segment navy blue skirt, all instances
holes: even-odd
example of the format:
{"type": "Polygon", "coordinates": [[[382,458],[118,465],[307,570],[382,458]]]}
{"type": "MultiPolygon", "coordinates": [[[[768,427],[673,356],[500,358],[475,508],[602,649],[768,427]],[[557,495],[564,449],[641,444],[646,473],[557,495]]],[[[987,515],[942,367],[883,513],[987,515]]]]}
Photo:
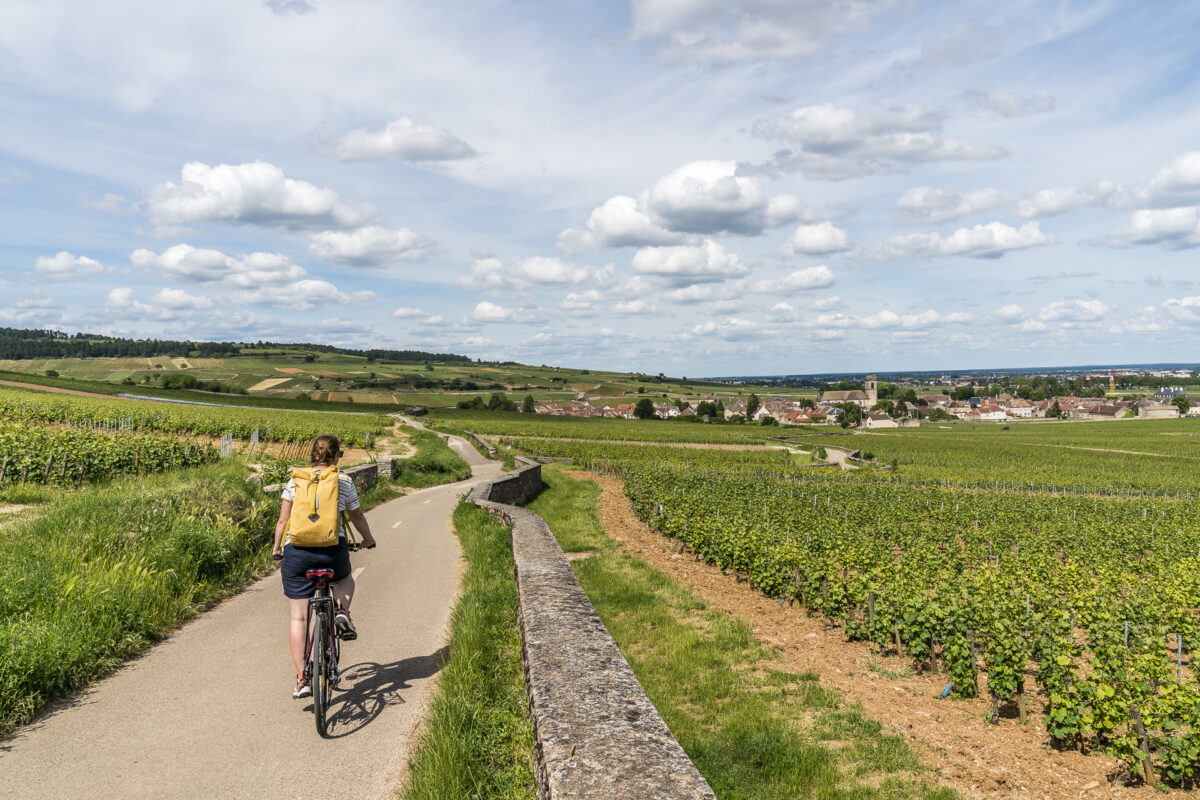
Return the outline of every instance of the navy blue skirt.
{"type": "Polygon", "coordinates": [[[306,599],[312,597],[316,590],[316,582],[307,578],[305,574],[307,570],[319,568],[333,569],[334,575],[334,582],[342,580],[351,575],[351,565],[348,546],[345,539],[340,539],[338,545],[330,547],[295,547],[289,543],[283,547],[283,558],[280,571],[285,595],[291,599],[306,599]]]}

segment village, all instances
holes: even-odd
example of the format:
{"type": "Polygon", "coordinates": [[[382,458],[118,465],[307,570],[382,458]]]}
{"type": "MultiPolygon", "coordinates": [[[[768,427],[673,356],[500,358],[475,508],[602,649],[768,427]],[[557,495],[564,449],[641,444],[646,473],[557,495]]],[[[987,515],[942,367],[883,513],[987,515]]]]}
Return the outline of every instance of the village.
{"type": "Polygon", "coordinates": [[[979,423],[1040,419],[1091,420],[1200,418],[1200,399],[1192,399],[1180,388],[1163,388],[1152,396],[1139,399],[1121,399],[1111,395],[1102,398],[1069,396],[1057,396],[1034,401],[1002,392],[988,397],[974,396],[957,400],[946,394],[917,394],[910,389],[905,393],[908,400],[880,399],[876,377],[867,375],[863,389],[822,391],[816,400],[808,398],[790,399],[779,397],[759,400],[756,395],[726,403],[711,393],[694,400],[648,401],[594,405],[581,394],[575,401],[536,404],[534,412],[541,415],[586,417],[684,419],[788,425],[840,424],[848,413],[848,423],[868,429],[919,426],[922,421],[955,421],[979,423]]]}

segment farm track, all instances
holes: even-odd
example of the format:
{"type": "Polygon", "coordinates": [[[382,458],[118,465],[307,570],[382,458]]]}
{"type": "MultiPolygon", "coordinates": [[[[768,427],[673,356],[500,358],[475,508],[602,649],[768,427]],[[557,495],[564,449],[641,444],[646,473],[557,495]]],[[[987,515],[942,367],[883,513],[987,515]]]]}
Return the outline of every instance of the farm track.
{"type": "Polygon", "coordinates": [[[1042,698],[1033,692],[1032,676],[1026,676],[1033,722],[1025,726],[1010,717],[993,726],[983,719],[992,706],[989,699],[943,700],[939,697],[947,679],[941,673],[913,674],[904,659],[877,656],[869,644],[846,641],[840,629],[830,629],[828,621],[812,617],[792,607],[785,608],[754,590],[734,573],[725,574],[679,551],[679,542],[650,531],[633,515],[621,481],[575,470],[571,475],[598,483],[602,489],[598,512],[604,527],[629,553],[644,560],[695,592],[713,606],[748,620],[761,642],[779,650],[779,667],[791,671],[817,671],[824,684],[842,693],[848,700],[861,703],[867,715],[885,724],[917,749],[926,765],[951,786],[969,796],[999,800],[1109,798],[1116,800],[1183,800],[1197,796],[1184,790],[1159,791],[1153,788],[1127,786],[1111,780],[1116,762],[1101,755],[1086,756],[1073,750],[1055,751],[1048,746],[1048,736],[1040,723],[1042,698]]]}

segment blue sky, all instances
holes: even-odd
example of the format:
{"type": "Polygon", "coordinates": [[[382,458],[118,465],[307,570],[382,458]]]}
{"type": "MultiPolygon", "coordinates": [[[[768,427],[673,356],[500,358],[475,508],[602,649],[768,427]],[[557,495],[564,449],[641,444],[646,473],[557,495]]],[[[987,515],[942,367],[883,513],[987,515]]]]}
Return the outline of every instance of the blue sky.
{"type": "Polygon", "coordinates": [[[801,0],[409,3],[392,0],[233,0],[172,4],[117,0],[102,4],[9,0],[0,43],[0,324],[171,338],[312,341],[350,346],[414,347],[486,358],[698,376],[1194,360],[1200,325],[1200,85],[1198,6],[1175,3],[946,3],[801,0]]]}

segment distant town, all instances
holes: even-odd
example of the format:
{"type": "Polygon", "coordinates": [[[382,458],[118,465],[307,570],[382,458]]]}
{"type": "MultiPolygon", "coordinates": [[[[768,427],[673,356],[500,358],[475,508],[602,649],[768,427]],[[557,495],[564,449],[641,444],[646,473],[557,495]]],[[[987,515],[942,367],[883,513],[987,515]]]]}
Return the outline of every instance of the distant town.
{"type": "Polygon", "coordinates": [[[635,402],[593,404],[582,393],[575,401],[527,404],[523,410],[551,416],[678,419],[785,425],[836,424],[846,427],[881,428],[911,427],[927,421],[998,422],[1027,419],[1104,420],[1200,417],[1200,398],[1193,400],[1182,386],[1163,386],[1152,394],[1117,395],[1118,380],[1123,384],[1166,380],[1195,381],[1192,369],[1175,369],[1148,371],[1113,370],[1078,374],[1067,385],[1055,377],[1005,377],[1004,382],[980,386],[971,381],[952,378],[929,380],[930,384],[950,387],[946,393],[921,393],[920,386],[885,384],[882,389],[876,375],[867,375],[860,385],[844,381],[823,387],[816,397],[751,396],[727,402],[713,393],[670,401],[655,401],[645,397],[635,402]],[[1070,387],[1078,392],[1057,391],[1070,387]]]}

